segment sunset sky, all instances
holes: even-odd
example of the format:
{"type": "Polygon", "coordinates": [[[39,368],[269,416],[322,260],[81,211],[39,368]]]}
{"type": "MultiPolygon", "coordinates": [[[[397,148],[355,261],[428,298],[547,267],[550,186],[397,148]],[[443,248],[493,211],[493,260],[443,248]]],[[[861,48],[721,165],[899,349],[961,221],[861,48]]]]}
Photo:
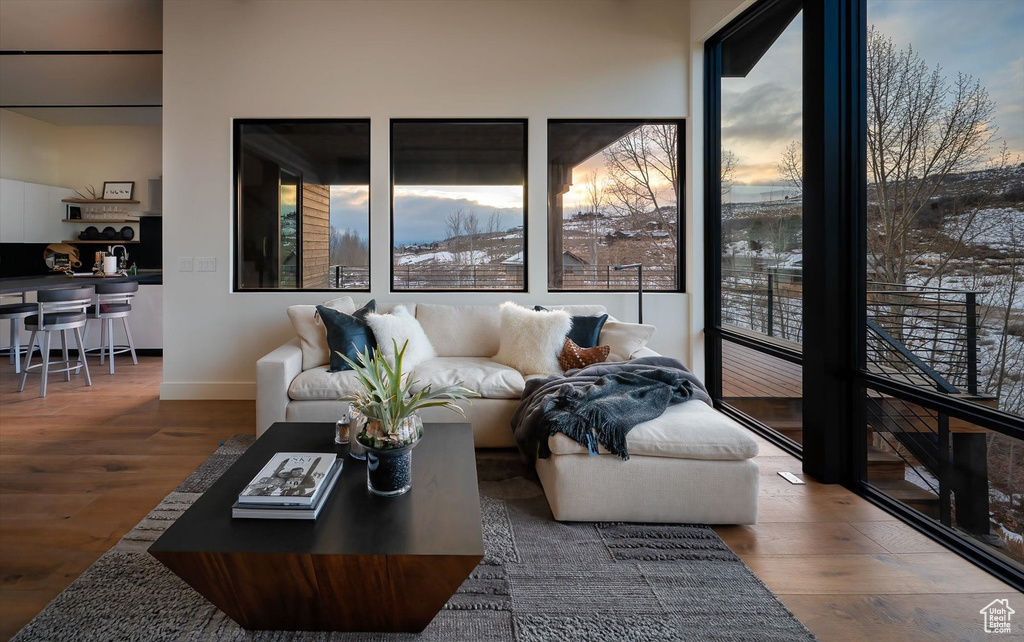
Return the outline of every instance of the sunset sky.
{"type": "MultiPolygon", "coordinates": [[[[1024,2],[1019,0],[868,0],[868,22],[893,39],[900,49],[911,44],[929,66],[939,65],[947,78],[954,78],[958,71],[977,77],[997,105],[993,123],[998,129],[999,145],[1005,140],[1011,152],[1024,156],[1024,2]]],[[[777,171],[777,164],[787,144],[801,136],[801,56],[802,16],[798,16],[746,78],[723,78],[723,147],[731,150],[740,158],[734,182],[740,185],[781,185],[777,171]]]]}

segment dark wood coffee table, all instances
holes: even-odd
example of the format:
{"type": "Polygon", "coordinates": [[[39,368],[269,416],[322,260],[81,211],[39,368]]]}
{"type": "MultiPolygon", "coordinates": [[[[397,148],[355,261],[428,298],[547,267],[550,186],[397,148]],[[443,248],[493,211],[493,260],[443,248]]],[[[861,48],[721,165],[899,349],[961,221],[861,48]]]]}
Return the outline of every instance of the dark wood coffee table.
{"type": "Polygon", "coordinates": [[[278,423],[273,426],[148,549],[151,554],[246,629],[417,632],[425,628],[481,560],[484,553],[473,438],[469,423],[428,424],[413,456],[413,487],[407,494],[393,498],[376,497],[367,491],[365,463],[349,457],[327,503],[317,521],[232,519],[231,508],[239,492],[275,452],[295,451],[347,453],[347,447],[333,444],[334,424],[306,423],[278,423]]]}

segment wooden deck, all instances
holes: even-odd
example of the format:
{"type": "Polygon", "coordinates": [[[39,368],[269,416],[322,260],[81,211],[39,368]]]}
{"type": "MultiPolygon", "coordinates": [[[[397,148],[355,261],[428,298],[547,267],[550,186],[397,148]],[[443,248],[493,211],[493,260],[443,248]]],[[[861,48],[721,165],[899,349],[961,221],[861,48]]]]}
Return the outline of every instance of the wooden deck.
{"type": "Polygon", "coordinates": [[[777,398],[798,399],[802,398],[802,371],[799,365],[773,357],[761,352],[727,341],[723,341],[722,387],[724,399],[737,398],[777,398]]]}

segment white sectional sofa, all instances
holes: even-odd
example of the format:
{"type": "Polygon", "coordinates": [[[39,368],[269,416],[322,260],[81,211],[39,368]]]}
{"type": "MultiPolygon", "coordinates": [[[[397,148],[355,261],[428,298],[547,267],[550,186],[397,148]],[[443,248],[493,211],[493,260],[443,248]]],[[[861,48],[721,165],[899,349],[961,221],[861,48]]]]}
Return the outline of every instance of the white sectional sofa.
{"type": "MultiPolygon", "coordinates": [[[[553,455],[548,459],[537,459],[537,470],[556,519],[574,521],[622,521],[743,524],[756,522],[758,470],[752,458],[757,454],[757,445],[745,429],[699,400],[670,407],[660,418],[636,426],[626,438],[631,457],[625,462],[607,453],[594,456],[563,434],[554,435],[549,442],[553,455]]],[[[413,312],[439,356],[415,366],[414,376],[419,386],[461,383],[482,396],[464,407],[478,448],[515,447],[510,423],[528,377],[491,359],[500,344],[501,318],[498,306],[451,306],[427,304],[400,304],[413,312]]],[[[327,364],[312,365],[307,344],[306,369],[302,346],[298,337],[261,358],[257,364],[257,431],[259,435],[275,422],[334,422],[348,405],[337,399],[352,390],[356,380],[350,371],[329,373],[327,364]]],[[[631,359],[658,354],[645,346],[644,330],[609,318],[601,334],[601,344],[614,344],[610,361],[631,359]]],[[[602,305],[558,306],[571,315],[590,316],[607,313],[602,305]]],[[[422,413],[424,421],[463,421],[456,414],[432,407],[422,413]]],[[[356,305],[344,302],[339,309],[353,311],[356,305]]],[[[312,361],[327,358],[314,353],[312,361]]]]}

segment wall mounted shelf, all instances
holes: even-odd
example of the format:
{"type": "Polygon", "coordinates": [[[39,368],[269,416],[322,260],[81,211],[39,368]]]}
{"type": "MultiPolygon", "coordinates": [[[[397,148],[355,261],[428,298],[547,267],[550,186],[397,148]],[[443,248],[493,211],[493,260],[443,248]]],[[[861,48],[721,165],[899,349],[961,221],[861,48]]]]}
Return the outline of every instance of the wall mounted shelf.
{"type": "Polygon", "coordinates": [[[115,239],[97,240],[84,240],[75,239],[71,240],[62,241],[63,243],[72,244],[100,244],[109,245],[132,244],[136,244],[140,242],[139,240],[119,240],[115,239]]]}
{"type": "Polygon", "coordinates": [[[90,199],[70,198],[66,198],[61,201],[65,203],[82,204],[140,204],[140,201],[136,200],[120,199],[90,199]]]}
{"type": "Polygon", "coordinates": [[[64,219],[61,221],[65,223],[84,224],[93,224],[116,223],[139,223],[139,218],[116,218],[114,219],[64,219]]]}

